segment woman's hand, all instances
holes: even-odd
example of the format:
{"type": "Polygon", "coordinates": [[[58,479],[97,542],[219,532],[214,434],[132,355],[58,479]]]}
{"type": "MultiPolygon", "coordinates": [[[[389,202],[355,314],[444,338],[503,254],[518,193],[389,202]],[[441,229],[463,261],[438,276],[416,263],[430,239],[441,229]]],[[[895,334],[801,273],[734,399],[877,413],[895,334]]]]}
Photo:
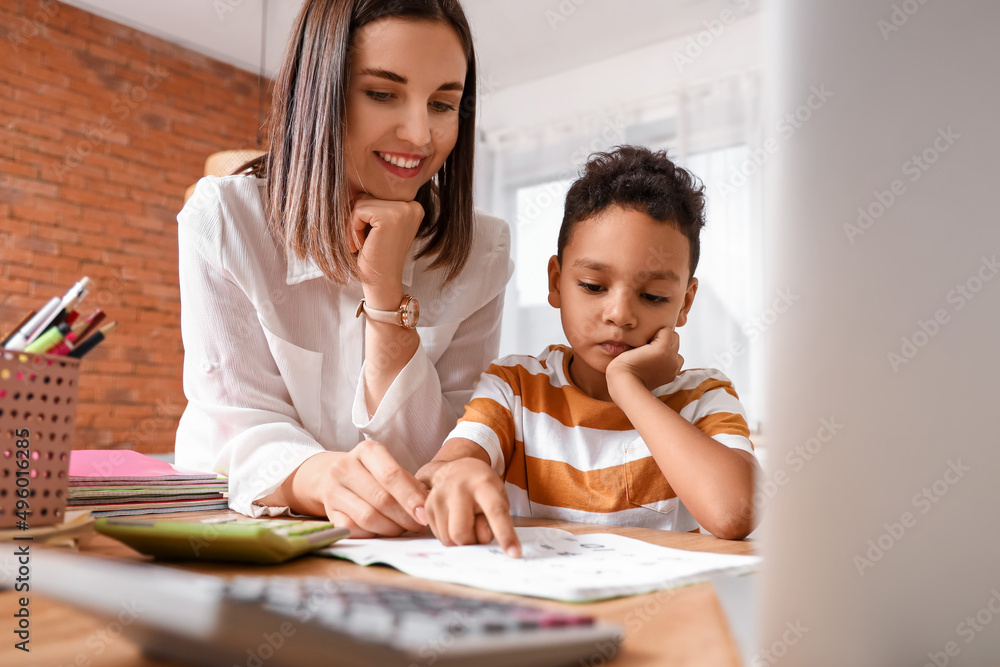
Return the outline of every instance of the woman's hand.
{"type": "Polygon", "coordinates": [[[509,557],[521,557],[521,547],[511,519],[509,501],[503,482],[489,464],[476,458],[467,457],[449,461],[433,461],[417,472],[417,478],[432,487],[425,505],[426,517],[433,533],[447,546],[490,543],[495,535],[500,546],[509,557]]]}
{"type": "Polygon", "coordinates": [[[366,300],[375,309],[396,310],[402,298],[402,269],[424,216],[423,206],[413,201],[391,201],[376,199],[363,193],[354,203],[351,222],[349,245],[351,252],[357,252],[366,300]]]}
{"type": "Polygon", "coordinates": [[[650,391],[673,381],[683,367],[684,359],[679,353],[679,337],[676,331],[670,328],[659,329],[648,344],[627,351],[614,358],[608,365],[606,372],[609,392],[613,399],[614,384],[634,377],[650,391]]]}
{"type": "Polygon", "coordinates": [[[360,443],[348,452],[324,452],[307,459],[286,481],[278,491],[264,499],[268,505],[287,505],[297,513],[324,515],[337,526],[350,528],[352,537],[398,536],[405,532],[426,532],[426,527],[414,518],[415,509],[424,505],[428,489],[395,461],[383,444],[368,440],[360,443]]]}

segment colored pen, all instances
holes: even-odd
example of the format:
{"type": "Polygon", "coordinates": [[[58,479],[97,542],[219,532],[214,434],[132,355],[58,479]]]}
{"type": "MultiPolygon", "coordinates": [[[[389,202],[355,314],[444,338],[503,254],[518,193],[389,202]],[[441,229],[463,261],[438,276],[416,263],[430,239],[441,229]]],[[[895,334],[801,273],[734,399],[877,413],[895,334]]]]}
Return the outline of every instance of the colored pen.
{"type": "Polygon", "coordinates": [[[33,333],[28,339],[26,344],[31,343],[34,339],[48,331],[51,326],[55,326],[63,322],[67,316],[86,295],[89,291],[92,285],[92,281],[88,277],[84,277],[68,290],[60,302],[60,306],[56,312],[37,329],[33,333]]]}
{"type": "Polygon", "coordinates": [[[70,324],[63,322],[55,326],[50,327],[49,329],[26,346],[23,351],[27,353],[43,353],[62,342],[64,338],[71,330],[70,324]]]}
{"type": "Polygon", "coordinates": [[[67,340],[72,344],[82,340],[91,334],[96,327],[102,323],[106,316],[103,310],[97,308],[86,320],[87,325],[85,329],[78,333],[73,333],[67,336],[67,340]]]}
{"type": "Polygon", "coordinates": [[[92,287],[92,281],[88,277],[84,277],[67,291],[63,297],[61,302],[61,306],[50,321],[35,333],[36,336],[45,333],[50,326],[54,326],[62,323],[75,308],[80,301],[85,297],[92,287]]]}
{"type": "Polygon", "coordinates": [[[82,332],[87,325],[86,321],[78,321],[71,328],[66,321],[61,325],[59,325],[59,329],[64,333],[64,338],[59,342],[45,350],[45,354],[57,356],[61,356],[66,354],[74,348],[69,338],[78,332],[82,332]]]}
{"type": "Polygon", "coordinates": [[[96,333],[91,336],[75,347],[67,356],[78,359],[81,358],[105,339],[107,335],[117,324],[117,322],[111,322],[103,327],[96,333]]]}
{"type": "Polygon", "coordinates": [[[54,355],[65,355],[72,351],[77,341],[85,339],[90,332],[106,317],[102,310],[98,309],[85,320],[77,322],[66,336],[62,342],[47,351],[47,354],[54,355]]]}
{"type": "Polygon", "coordinates": [[[5,342],[4,349],[15,351],[19,351],[23,350],[37,329],[50,320],[60,308],[61,300],[59,297],[54,297],[47,303],[25,324],[12,336],[5,342]]]}
{"type": "Polygon", "coordinates": [[[8,334],[6,334],[0,343],[0,347],[4,346],[21,328],[27,324],[29,320],[37,314],[37,311],[31,310],[18,324],[14,326],[8,334]]]}

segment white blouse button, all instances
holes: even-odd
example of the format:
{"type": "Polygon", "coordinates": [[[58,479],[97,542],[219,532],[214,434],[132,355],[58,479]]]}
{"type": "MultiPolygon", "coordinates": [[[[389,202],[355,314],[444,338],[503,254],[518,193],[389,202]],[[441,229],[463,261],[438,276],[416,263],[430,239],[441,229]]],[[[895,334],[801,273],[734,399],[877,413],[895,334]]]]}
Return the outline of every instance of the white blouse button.
{"type": "Polygon", "coordinates": [[[210,373],[214,371],[217,365],[207,360],[201,363],[201,369],[205,374],[210,373]]]}

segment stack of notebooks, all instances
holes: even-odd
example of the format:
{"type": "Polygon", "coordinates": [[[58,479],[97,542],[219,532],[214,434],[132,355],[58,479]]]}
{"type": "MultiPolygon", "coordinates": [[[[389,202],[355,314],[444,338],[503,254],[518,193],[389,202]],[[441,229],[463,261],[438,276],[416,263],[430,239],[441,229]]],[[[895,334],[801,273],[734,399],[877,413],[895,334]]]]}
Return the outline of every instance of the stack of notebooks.
{"type": "Polygon", "coordinates": [[[170,464],[130,450],[73,450],[70,455],[67,510],[90,510],[92,517],[100,517],[227,509],[227,478],[215,474],[178,469],[170,464]]]}

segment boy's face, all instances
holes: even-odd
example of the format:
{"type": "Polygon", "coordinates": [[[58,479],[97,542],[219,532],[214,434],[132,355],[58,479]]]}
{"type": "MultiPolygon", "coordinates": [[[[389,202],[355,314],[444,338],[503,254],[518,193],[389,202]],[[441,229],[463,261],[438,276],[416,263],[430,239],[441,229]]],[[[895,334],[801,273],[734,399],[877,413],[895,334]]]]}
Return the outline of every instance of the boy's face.
{"type": "Polygon", "coordinates": [[[572,375],[578,386],[592,396],[603,397],[607,392],[604,374],[610,361],[627,350],[647,344],[661,328],[671,330],[685,323],[697,289],[697,279],[689,279],[690,250],[689,241],[672,223],[658,221],[643,212],[612,206],[599,214],[576,225],[564,250],[561,267],[555,255],[549,261],[549,304],[560,309],[563,329],[574,352],[572,375]]]}

